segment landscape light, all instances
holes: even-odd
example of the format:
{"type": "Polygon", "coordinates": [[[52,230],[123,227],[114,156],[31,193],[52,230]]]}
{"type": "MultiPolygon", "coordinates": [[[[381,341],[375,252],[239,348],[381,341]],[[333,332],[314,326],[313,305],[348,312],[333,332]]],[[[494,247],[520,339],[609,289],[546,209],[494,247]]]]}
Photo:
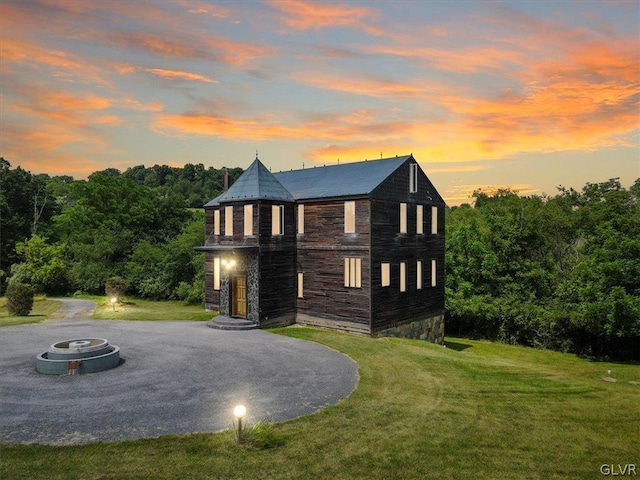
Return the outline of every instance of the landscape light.
{"type": "Polygon", "coordinates": [[[238,405],[234,408],[233,413],[235,417],[236,417],[238,421],[237,440],[238,443],[241,443],[242,429],[242,419],[246,414],[246,407],[243,405],[238,405]]]}
{"type": "Polygon", "coordinates": [[[112,305],[113,310],[115,313],[115,305],[117,301],[117,297],[111,297],[110,301],[112,305]]]}

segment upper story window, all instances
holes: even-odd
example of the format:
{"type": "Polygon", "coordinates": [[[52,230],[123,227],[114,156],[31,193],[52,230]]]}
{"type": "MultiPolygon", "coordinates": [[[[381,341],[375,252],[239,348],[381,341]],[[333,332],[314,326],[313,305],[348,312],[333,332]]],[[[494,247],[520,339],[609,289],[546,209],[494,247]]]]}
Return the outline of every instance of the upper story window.
{"type": "Polygon", "coordinates": [[[431,233],[433,234],[437,234],[438,230],[438,207],[434,206],[433,206],[431,210],[432,210],[431,217],[431,233]]]}
{"type": "Polygon", "coordinates": [[[381,286],[384,287],[390,286],[391,281],[390,276],[390,263],[386,262],[382,263],[381,264],[381,286]]]}
{"type": "Polygon", "coordinates": [[[284,235],[284,205],[272,205],[272,235],[284,235]]]}
{"type": "Polygon", "coordinates": [[[437,268],[436,270],[437,264],[436,259],[432,259],[431,262],[431,286],[434,287],[437,285],[437,268]]]}
{"type": "Polygon", "coordinates": [[[355,201],[348,201],[344,203],[344,233],[355,233],[355,201]]]}
{"type": "Polygon", "coordinates": [[[407,233],[407,204],[405,203],[400,203],[400,233],[407,233]]]}
{"type": "Polygon", "coordinates": [[[253,236],[253,204],[249,204],[244,206],[244,236],[253,236]]]}
{"type": "Polygon", "coordinates": [[[409,191],[410,193],[414,193],[418,191],[418,164],[416,163],[411,163],[410,166],[410,182],[409,191]]]}
{"type": "Polygon", "coordinates": [[[297,231],[298,234],[303,234],[304,232],[304,204],[299,204],[298,207],[297,231]]]}
{"type": "Polygon", "coordinates": [[[347,287],[357,288],[361,288],[361,258],[344,258],[344,286],[347,287]]]}
{"type": "Polygon", "coordinates": [[[225,217],[224,221],[225,225],[225,236],[233,236],[233,206],[226,206],[225,209],[225,217]]]}
{"type": "Polygon", "coordinates": [[[423,210],[423,205],[416,205],[416,234],[423,234],[424,216],[423,210]]]}
{"type": "Polygon", "coordinates": [[[220,210],[215,208],[214,213],[214,235],[220,235],[220,210]]]}

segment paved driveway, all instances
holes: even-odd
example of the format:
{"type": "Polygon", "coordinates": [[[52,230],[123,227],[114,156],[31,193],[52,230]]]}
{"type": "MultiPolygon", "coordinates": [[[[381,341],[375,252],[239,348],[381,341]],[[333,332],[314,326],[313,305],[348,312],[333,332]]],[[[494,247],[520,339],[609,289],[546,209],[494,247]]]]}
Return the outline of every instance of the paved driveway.
{"type": "Polygon", "coordinates": [[[157,322],[88,320],[94,303],[81,300],[65,300],[57,318],[41,324],[0,327],[0,442],[21,443],[72,444],[198,432],[218,431],[232,426],[232,408],[239,403],[247,405],[247,423],[265,419],[279,421],[313,413],[322,407],[334,404],[351,393],[357,382],[357,365],[345,355],[315,343],[281,336],[258,330],[234,332],[210,329],[202,322],[157,322]],[[35,368],[36,356],[57,342],[76,338],[104,338],[121,349],[122,365],[112,370],[76,376],[57,376],[38,374],[35,368]]]}

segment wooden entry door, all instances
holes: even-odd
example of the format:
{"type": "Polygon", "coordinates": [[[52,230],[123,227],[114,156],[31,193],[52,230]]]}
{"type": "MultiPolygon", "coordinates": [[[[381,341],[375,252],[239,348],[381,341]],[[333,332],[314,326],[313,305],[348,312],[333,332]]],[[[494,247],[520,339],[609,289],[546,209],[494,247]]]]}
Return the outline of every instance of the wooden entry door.
{"type": "Polygon", "coordinates": [[[232,315],[239,317],[246,318],[247,312],[247,285],[246,276],[233,276],[233,292],[232,296],[233,302],[232,315]]]}

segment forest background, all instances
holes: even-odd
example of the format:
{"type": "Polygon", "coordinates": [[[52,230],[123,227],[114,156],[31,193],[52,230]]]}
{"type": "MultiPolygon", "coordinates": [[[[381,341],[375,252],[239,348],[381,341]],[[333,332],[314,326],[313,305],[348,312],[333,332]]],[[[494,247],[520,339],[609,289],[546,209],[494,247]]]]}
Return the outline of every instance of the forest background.
{"type": "MultiPolygon", "coordinates": [[[[568,352],[591,357],[624,360],[640,360],[640,177],[627,189],[617,179],[585,185],[581,191],[559,187],[556,196],[519,196],[515,191],[475,192],[471,204],[446,209],[446,329],[449,334],[489,339],[568,352]]],[[[204,236],[203,205],[223,192],[225,169],[188,164],[181,168],[165,166],[135,166],[123,172],[112,168],[93,173],[87,180],[75,180],[69,176],[35,175],[0,158],[0,296],[11,281],[30,284],[36,292],[57,295],[77,293],[104,294],[106,279],[119,275],[126,281],[129,296],[159,300],[178,299],[193,304],[204,303],[204,255],[193,248],[202,244],[204,236]]],[[[242,168],[228,168],[231,178],[239,178],[242,168]]]]}

